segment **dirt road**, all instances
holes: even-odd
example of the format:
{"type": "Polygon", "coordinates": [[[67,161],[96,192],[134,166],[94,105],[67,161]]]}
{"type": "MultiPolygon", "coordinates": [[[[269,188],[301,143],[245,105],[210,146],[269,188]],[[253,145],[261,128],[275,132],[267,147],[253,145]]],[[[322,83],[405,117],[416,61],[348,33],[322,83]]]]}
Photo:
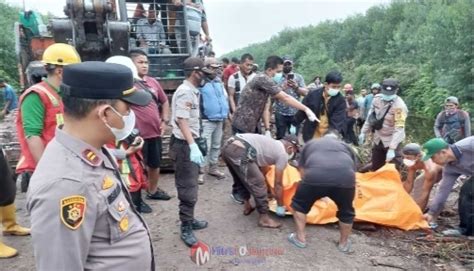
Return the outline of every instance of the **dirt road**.
{"type": "MultiPolygon", "coordinates": [[[[179,240],[178,201],[176,197],[169,201],[148,201],[155,212],[144,217],[151,228],[158,270],[317,270],[436,270],[437,266],[416,256],[410,243],[356,231],[351,238],[353,242],[354,254],[346,255],[337,251],[334,241],[338,239],[338,231],[335,225],[311,226],[307,228],[309,246],[305,249],[297,249],[287,242],[286,237],[295,228],[291,216],[283,219],[276,218],[283,222],[283,227],[277,230],[257,228],[257,212],[247,217],[242,216],[242,206],[232,202],[229,196],[231,181],[229,174],[226,179],[220,181],[213,178],[208,179],[206,183],[200,187],[196,215],[197,219],[207,219],[210,227],[195,234],[210,247],[210,260],[199,268],[190,258],[190,250],[179,240]]],[[[15,237],[5,236],[4,242],[18,249],[21,255],[12,259],[0,260],[0,270],[34,270],[34,260],[31,243],[31,237],[15,237]]],[[[30,225],[25,210],[25,194],[19,194],[17,198],[18,220],[24,225],[30,225]]],[[[162,177],[161,183],[164,189],[176,196],[173,175],[167,174],[162,177]]],[[[405,233],[410,236],[416,233],[405,233]]]]}

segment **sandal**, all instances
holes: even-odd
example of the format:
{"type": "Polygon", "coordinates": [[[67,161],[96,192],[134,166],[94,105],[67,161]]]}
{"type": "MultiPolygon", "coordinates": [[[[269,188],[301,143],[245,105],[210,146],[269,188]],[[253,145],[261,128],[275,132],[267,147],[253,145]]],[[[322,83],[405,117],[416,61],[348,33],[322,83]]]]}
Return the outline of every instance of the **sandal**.
{"type": "Polygon", "coordinates": [[[347,241],[345,246],[341,246],[338,242],[336,242],[337,248],[340,252],[347,254],[351,254],[354,253],[354,250],[352,250],[352,244],[350,240],[347,241]]]}
{"type": "Polygon", "coordinates": [[[302,242],[298,240],[295,233],[290,233],[288,236],[288,241],[296,247],[299,248],[306,248],[306,243],[302,242]]]}

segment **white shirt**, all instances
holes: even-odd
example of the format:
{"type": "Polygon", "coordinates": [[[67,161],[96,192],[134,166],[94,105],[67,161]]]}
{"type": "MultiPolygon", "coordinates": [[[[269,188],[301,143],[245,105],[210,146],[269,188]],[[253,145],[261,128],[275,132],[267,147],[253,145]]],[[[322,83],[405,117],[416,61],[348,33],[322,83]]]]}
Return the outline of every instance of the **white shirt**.
{"type": "MultiPolygon", "coordinates": [[[[256,75],[256,73],[252,72],[247,78],[247,79],[244,77],[240,71],[237,72],[238,76],[238,79],[240,83],[240,90],[241,94],[247,83],[251,81],[256,75]]],[[[228,87],[230,87],[234,89],[235,90],[236,85],[236,81],[235,77],[234,77],[236,73],[235,73],[231,75],[228,80],[228,87]]]]}

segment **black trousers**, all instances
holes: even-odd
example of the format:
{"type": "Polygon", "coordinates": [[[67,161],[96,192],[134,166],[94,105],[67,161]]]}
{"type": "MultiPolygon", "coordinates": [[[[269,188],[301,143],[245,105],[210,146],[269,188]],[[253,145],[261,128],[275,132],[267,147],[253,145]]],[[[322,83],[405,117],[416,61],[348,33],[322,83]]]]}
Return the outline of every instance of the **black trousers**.
{"type": "Polygon", "coordinates": [[[6,206],[11,204],[15,201],[16,189],[15,182],[12,176],[9,164],[5,157],[2,149],[0,147],[0,202],[0,206],[6,206]]]}
{"type": "Polygon", "coordinates": [[[460,192],[458,205],[458,209],[460,220],[460,228],[464,231],[465,235],[472,236],[474,235],[474,178],[472,175],[464,184],[461,188],[460,192]]]}
{"type": "MultiPolygon", "coordinates": [[[[381,168],[381,167],[385,165],[386,157],[389,148],[384,147],[384,146],[381,140],[379,143],[373,146],[372,151],[372,171],[375,171],[381,168]]],[[[395,164],[397,170],[400,170],[402,162],[402,159],[400,149],[401,148],[400,144],[398,145],[395,151],[395,158],[390,162],[395,164]]]]}
{"type": "Polygon", "coordinates": [[[188,222],[192,222],[194,218],[194,209],[198,199],[198,186],[199,166],[190,160],[190,149],[188,143],[185,141],[172,137],[170,143],[170,156],[175,163],[175,185],[176,185],[179,202],[179,218],[182,223],[188,222]]]}
{"type": "MultiPolygon", "coordinates": [[[[276,139],[279,140],[285,137],[286,133],[289,133],[289,130],[292,124],[294,117],[295,116],[290,116],[284,115],[277,113],[275,113],[275,117],[276,133],[276,139]]],[[[296,134],[298,134],[298,131],[296,131],[296,134]]]]}
{"type": "Polygon", "coordinates": [[[358,146],[358,138],[357,138],[354,130],[354,126],[357,120],[351,117],[347,117],[346,120],[346,133],[344,136],[345,141],[348,143],[355,144],[353,145],[358,146]]]}

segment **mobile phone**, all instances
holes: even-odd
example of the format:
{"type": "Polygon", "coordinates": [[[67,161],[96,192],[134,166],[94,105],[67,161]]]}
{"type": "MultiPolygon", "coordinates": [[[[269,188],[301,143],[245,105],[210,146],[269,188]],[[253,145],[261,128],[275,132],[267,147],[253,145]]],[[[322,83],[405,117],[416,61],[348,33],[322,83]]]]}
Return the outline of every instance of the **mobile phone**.
{"type": "Polygon", "coordinates": [[[287,80],[293,80],[294,78],[294,73],[289,73],[287,76],[287,80]]]}

